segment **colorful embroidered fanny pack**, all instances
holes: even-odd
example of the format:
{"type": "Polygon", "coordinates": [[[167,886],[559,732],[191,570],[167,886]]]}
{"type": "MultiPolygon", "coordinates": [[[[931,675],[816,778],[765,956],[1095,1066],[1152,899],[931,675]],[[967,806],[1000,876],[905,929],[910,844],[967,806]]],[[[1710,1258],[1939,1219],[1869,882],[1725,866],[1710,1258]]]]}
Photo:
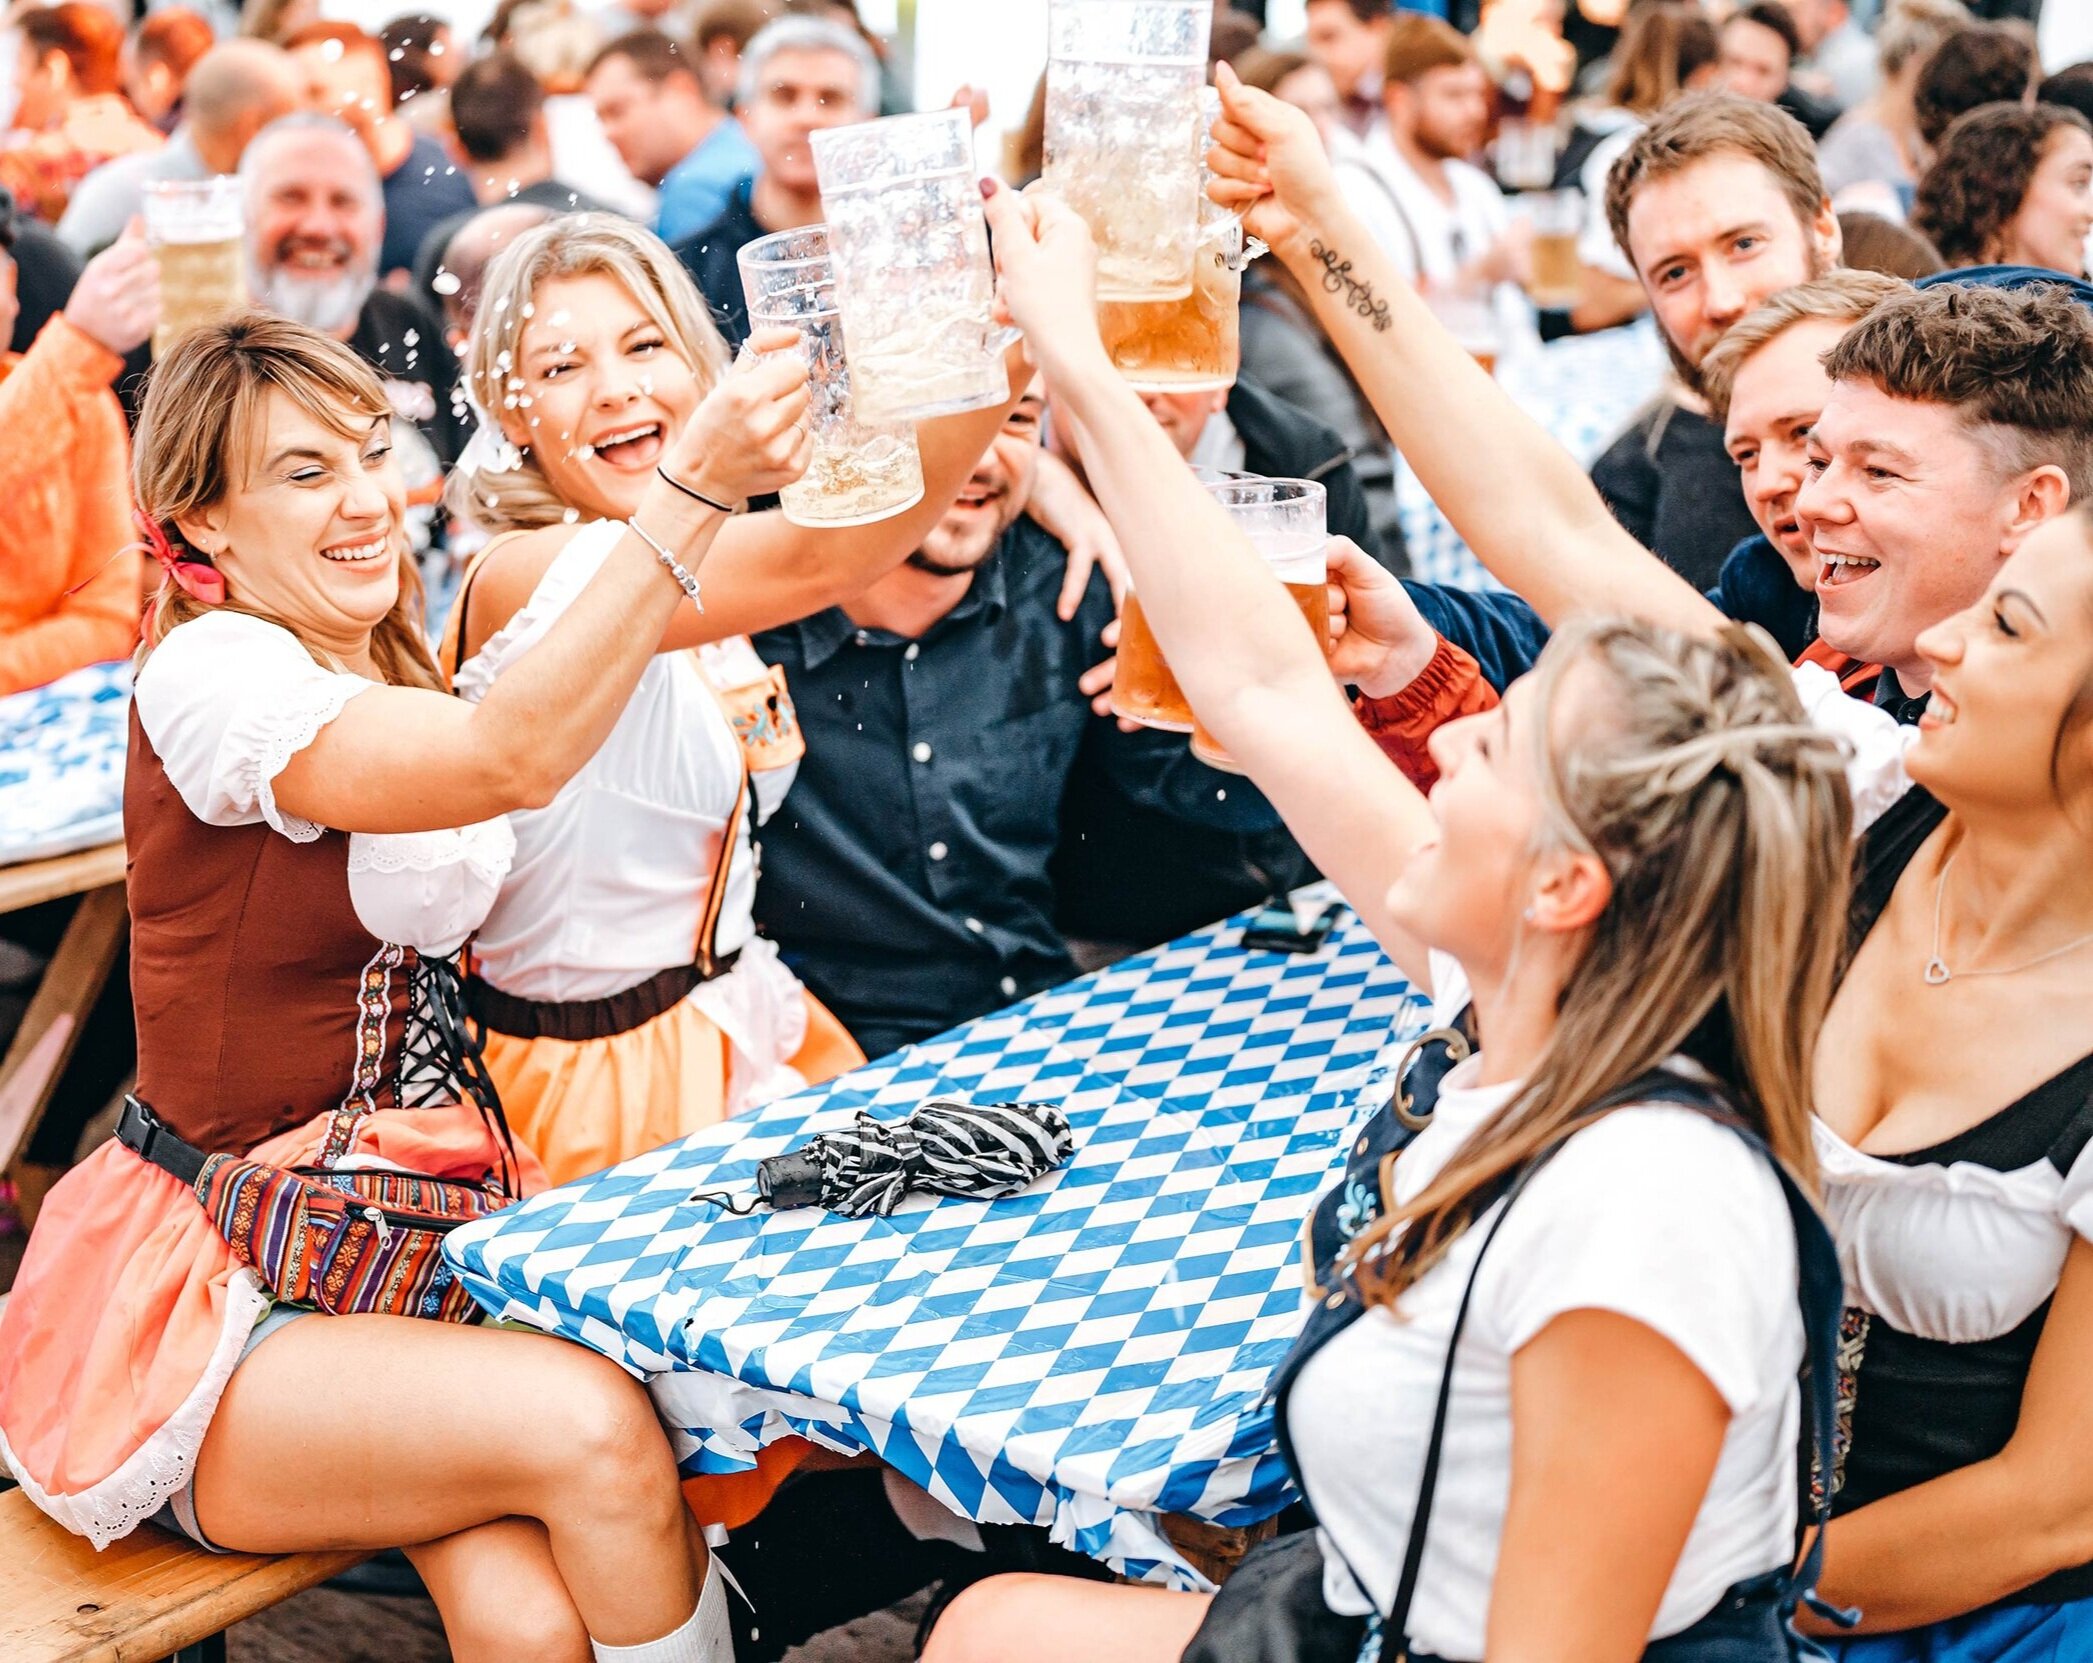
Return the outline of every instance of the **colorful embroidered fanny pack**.
{"type": "Polygon", "coordinates": [[[394,1314],[458,1322],[476,1321],[481,1313],[442,1259],[442,1239],[455,1227],[506,1207],[514,1199],[497,1173],[482,1184],[385,1169],[282,1168],[227,1154],[206,1155],[168,1129],[146,1105],[129,1096],[116,1135],[124,1145],[189,1186],[238,1259],[254,1269],[279,1299],[332,1314],[394,1314]]]}

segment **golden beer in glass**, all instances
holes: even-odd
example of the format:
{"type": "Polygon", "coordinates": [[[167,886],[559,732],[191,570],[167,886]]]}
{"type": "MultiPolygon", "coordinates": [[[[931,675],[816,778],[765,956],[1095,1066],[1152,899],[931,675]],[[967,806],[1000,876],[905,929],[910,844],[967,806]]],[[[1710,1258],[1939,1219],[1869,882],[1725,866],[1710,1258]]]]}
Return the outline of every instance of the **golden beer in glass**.
{"type": "MultiPolygon", "coordinates": [[[[1324,487],[1312,481],[1248,478],[1209,484],[1208,489],[1262,557],[1311,628],[1318,651],[1327,654],[1329,639],[1327,572],[1327,505],[1324,487]]],[[[1243,771],[1194,717],[1191,752],[1205,765],[1236,774],[1243,771]]]]}
{"type": "Polygon", "coordinates": [[[199,181],[154,181],[143,185],[143,211],[147,240],[159,268],[162,310],[152,341],[152,357],[160,359],[187,330],[216,321],[246,304],[241,187],[237,177],[221,176],[199,181]]]}

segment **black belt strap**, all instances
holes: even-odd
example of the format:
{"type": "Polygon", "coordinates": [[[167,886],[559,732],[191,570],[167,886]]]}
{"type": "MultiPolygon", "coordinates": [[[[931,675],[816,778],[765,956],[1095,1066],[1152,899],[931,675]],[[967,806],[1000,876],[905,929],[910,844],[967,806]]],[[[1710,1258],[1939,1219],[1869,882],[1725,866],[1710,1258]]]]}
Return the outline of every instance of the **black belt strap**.
{"type": "Polygon", "coordinates": [[[133,1095],[127,1094],[115,1134],[119,1142],[147,1161],[174,1176],[186,1186],[194,1188],[207,1158],[205,1153],[182,1139],[157,1118],[152,1110],[133,1095]]]}

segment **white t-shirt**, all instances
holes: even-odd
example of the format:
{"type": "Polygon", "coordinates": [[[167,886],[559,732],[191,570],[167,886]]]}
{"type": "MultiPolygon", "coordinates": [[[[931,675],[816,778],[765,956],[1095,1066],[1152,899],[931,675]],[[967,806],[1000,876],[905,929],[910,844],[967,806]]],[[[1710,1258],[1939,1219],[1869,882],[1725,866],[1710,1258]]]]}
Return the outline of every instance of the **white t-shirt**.
{"type": "MultiPolygon", "coordinates": [[[[1801,1413],[1796,1378],[1804,1353],[1793,1229],[1779,1183],[1763,1159],[1733,1133],[1689,1109],[1626,1106],[1573,1138],[1523,1192],[1485,1258],[1459,1350],[1437,1492],[1407,1638],[1419,1649],[1451,1659],[1480,1659],[1511,1480],[1511,1359],[1558,1315],[1581,1309],[1611,1310],[1649,1327],[1677,1347],[1720,1393],[1731,1414],[1716,1469],[1650,1632],[1654,1639],[1683,1630],[1704,1615],[1731,1584],[1788,1563],[1796,1523],[1795,1452],[1801,1413]]],[[[1400,1298],[1400,1317],[1381,1307],[1361,1317],[1308,1361],[1288,1401],[1289,1429],[1324,1534],[1326,1599],[1334,1611],[1362,1612],[1392,1605],[1454,1314],[1495,1208],[1400,1298]]],[[[1471,1057],[1445,1079],[1433,1121],[1394,1165],[1396,1201],[1414,1197],[1507,1102],[1517,1085],[1474,1086],[1480,1059],[1471,1057]]],[[[1434,1023],[1450,1022],[1469,999],[1467,980],[1453,959],[1434,953],[1434,1023]]]]}

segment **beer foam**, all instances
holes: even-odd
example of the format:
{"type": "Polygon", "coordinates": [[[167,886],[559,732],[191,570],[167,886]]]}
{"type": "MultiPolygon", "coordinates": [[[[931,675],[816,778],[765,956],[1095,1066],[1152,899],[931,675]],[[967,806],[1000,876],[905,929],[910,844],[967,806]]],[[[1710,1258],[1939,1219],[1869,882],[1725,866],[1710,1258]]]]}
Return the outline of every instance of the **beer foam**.
{"type": "Polygon", "coordinates": [[[1306,533],[1296,530],[1274,533],[1262,533],[1254,526],[1245,528],[1253,545],[1266,562],[1274,577],[1284,584],[1311,584],[1325,581],[1327,576],[1327,536],[1320,531],[1306,533]]]}

